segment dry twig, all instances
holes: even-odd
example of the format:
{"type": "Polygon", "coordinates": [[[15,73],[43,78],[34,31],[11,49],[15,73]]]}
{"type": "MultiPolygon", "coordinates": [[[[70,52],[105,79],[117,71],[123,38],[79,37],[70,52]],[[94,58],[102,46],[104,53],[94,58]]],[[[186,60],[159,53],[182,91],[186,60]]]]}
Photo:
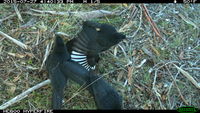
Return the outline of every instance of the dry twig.
{"type": "Polygon", "coordinates": [[[9,19],[17,15],[15,14],[15,13],[8,16],[4,17],[6,18],[0,19],[0,23],[9,19]]]}
{"type": "Polygon", "coordinates": [[[147,7],[143,4],[141,5],[144,11],[144,13],[147,19],[150,23],[152,27],[154,32],[155,32],[158,37],[162,38],[162,37],[158,28],[154,21],[152,19],[148,11],[147,7]]]}
{"type": "MultiPolygon", "coordinates": [[[[133,34],[133,35],[127,37],[135,37],[135,36],[141,28],[142,22],[142,16],[143,18],[142,13],[142,8],[140,6],[140,14],[139,21],[140,19],[139,24],[137,30],[135,30],[135,32],[133,34]]],[[[134,13],[134,15],[135,15],[135,14],[134,13]]]]}
{"type": "Polygon", "coordinates": [[[53,40],[51,43],[46,46],[46,48],[44,58],[42,64],[40,68],[40,72],[41,71],[43,67],[48,56],[50,52],[53,42],[53,40]]]}
{"type": "Polygon", "coordinates": [[[39,13],[44,13],[56,15],[71,16],[71,15],[74,16],[81,18],[84,20],[88,20],[89,19],[101,17],[113,15],[117,15],[118,14],[117,12],[113,12],[104,10],[97,10],[86,12],[80,12],[82,11],[76,12],[65,12],[51,11],[45,11],[34,9],[30,9],[33,11],[39,13]]]}
{"type": "Polygon", "coordinates": [[[12,5],[14,6],[14,9],[19,19],[19,20],[23,22],[22,16],[21,15],[18,9],[16,4],[12,5]]]}
{"type": "Polygon", "coordinates": [[[196,81],[190,74],[179,67],[177,65],[173,64],[186,78],[190,81],[199,89],[200,89],[200,83],[197,83],[196,81]]]}
{"type": "Polygon", "coordinates": [[[155,93],[158,100],[162,109],[166,109],[165,108],[162,103],[160,97],[161,99],[161,95],[158,93],[155,83],[156,85],[157,74],[157,70],[155,70],[155,74],[153,83],[153,87],[152,88],[155,93]]]}
{"type": "Polygon", "coordinates": [[[141,68],[147,61],[147,59],[143,59],[140,63],[139,65],[135,66],[135,68],[141,68]]]}
{"type": "Polygon", "coordinates": [[[171,76],[173,80],[173,82],[175,85],[178,91],[181,98],[186,105],[189,105],[187,101],[185,99],[181,92],[181,91],[178,86],[176,82],[176,80],[172,75],[172,74],[167,66],[165,66],[171,76]]]}
{"type": "Polygon", "coordinates": [[[95,80],[91,82],[90,84],[87,85],[87,86],[83,85],[81,86],[82,89],[80,89],[80,88],[78,89],[79,91],[75,93],[74,95],[72,95],[72,97],[70,97],[66,102],[69,102],[70,100],[73,99],[75,96],[77,96],[79,93],[88,88],[87,88],[99,80],[100,79],[107,75],[103,75],[101,76],[95,80]],[[83,86],[85,86],[84,88],[83,86]],[[82,87],[83,87],[83,88],[82,87]]]}
{"type": "Polygon", "coordinates": [[[24,49],[28,49],[28,46],[21,42],[17,40],[6,34],[1,31],[0,30],[0,35],[1,35],[12,41],[16,44],[24,49]]]}
{"type": "Polygon", "coordinates": [[[40,88],[41,87],[46,85],[50,83],[50,82],[49,78],[48,80],[46,80],[36,85],[31,88],[30,88],[24,92],[20,94],[12,99],[5,103],[0,106],[0,109],[5,109],[11,105],[19,101],[28,96],[28,94],[34,91],[35,90],[40,88]]]}

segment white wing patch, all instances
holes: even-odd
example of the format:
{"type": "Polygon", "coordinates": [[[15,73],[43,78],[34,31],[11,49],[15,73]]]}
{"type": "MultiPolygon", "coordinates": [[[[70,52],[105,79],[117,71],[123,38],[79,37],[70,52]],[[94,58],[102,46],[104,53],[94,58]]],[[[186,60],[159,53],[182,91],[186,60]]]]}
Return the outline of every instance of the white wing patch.
{"type": "Polygon", "coordinates": [[[72,54],[71,57],[72,58],[76,58],[81,59],[82,58],[86,58],[86,56],[81,56],[72,54]]]}
{"type": "Polygon", "coordinates": [[[84,54],[76,52],[77,51],[72,51],[71,58],[71,60],[77,62],[81,65],[86,69],[89,71],[92,70],[96,69],[95,68],[95,66],[93,66],[93,67],[88,64],[87,60],[87,56],[84,55],[84,54]]]}
{"type": "Polygon", "coordinates": [[[76,52],[77,51],[72,51],[72,54],[79,55],[84,55],[84,54],[76,52]]]}

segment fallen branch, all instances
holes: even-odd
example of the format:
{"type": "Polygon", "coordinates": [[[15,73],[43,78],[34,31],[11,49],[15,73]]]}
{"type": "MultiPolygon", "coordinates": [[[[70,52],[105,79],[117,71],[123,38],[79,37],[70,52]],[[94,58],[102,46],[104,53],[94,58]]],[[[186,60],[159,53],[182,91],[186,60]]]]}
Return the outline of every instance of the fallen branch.
{"type": "Polygon", "coordinates": [[[37,89],[39,89],[39,88],[48,84],[51,84],[49,83],[51,82],[49,78],[48,80],[46,80],[36,85],[31,88],[30,88],[24,92],[20,94],[12,99],[5,103],[0,106],[0,110],[5,109],[11,105],[19,101],[28,96],[28,94],[32,92],[37,89]]]}
{"type": "Polygon", "coordinates": [[[24,49],[28,49],[28,46],[21,42],[17,40],[6,34],[0,31],[0,35],[1,35],[12,41],[16,44],[24,49]]]}
{"type": "Polygon", "coordinates": [[[155,32],[158,37],[162,38],[162,37],[158,28],[154,21],[152,19],[148,11],[147,7],[143,4],[141,5],[144,11],[145,16],[150,23],[152,27],[154,32],[155,32]]]}
{"type": "Polygon", "coordinates": [[[43,13],[55,15],[70,16],[74,16],[84,19],[82,20],[86,20],[94,18],[102,17],[112,15],[117,15],[117,12],[113,12],[104,10],[97,10],[86,12],[78,11],[80,12],[65,12],[51,11],[45,11],[34,9],[30,9],[33,11],[38,13],[42,13],[45,14],[43,13]]]}

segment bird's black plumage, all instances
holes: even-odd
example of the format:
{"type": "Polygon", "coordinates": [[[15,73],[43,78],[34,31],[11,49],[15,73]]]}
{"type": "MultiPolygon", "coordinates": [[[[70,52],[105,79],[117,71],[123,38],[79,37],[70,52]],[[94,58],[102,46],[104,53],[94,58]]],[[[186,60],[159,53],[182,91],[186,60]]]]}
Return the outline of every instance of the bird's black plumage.
{"type": "MultiPolygon", "coordinates": [[[[87,85],[94,81],[94,80],[100,76],[95,75],[92,71],[90,71],[86,70],[85,68],[76,62],[72,61],[71,62],[70,56],[67,50],[61,37],[57,36],[56,36],[54,48],[52,52],[48,57],[46,61],[46,67],[51,80],[51,83],[53,87],[53,91],[52,104],[53,109],[61,109],[62,107],[63,91],[68,79],[71,79],[81,85],[87,85]]],[[[121,98],[115,89],[102,79],[100,79],[92,84],[87,88],[92,95],[93,95],[98,109],[121,109],[121,105],[122,101],[121,98]]]]}
{"type": "Polygon", "coordinates": [[[96,104],[99,110],[100,109],[108,110],[115,109],[122,109],[122,98],[112,86],[102,78],[100,78],[100,76],[93,74],[91,74],[90,78],[90,82],[92,82],[96,80],[98,81],[96,82],[94,82],[90,88],[91,91],[92,89],[92,93],[94,97],[96,104]]]}
{"type": "Polygon", "coordinates": [[[87,56],[87,63],[91,66],[95,66],[95,65],[99,60],[99,53],[103,51],[107,50],[112,46],[117,44],[121,41],[126,38],[124,34],[118,33],[114,27],[108,24],[102,24],[90,21],[84,21],[83,24],[82,30],[79,34],[78,32],[78,37],[74,38],[66,43],[68,50],[71,54],[73,50],[79,53],[83,54],[87,56]]]}
{"type": "Polygon", "coordinates": [[[55,45],[53,50],[52,52],[48,57],[46,61],[46,66],[49,76],[51,80],[51,83],[53,87],[53,95],[52,99],[53,103],[52,107],[55,109],[61,109],[62,102],[63,96],[63,91],[65,86],[67,82],[68,77],[63,74],[60,68],[60,66],[61,64],[71,58],[70,57],[69,53],[65,50],[67,49],[64,44],[62,39],[60,37],[56,37],[55,41],[55,45]]]}

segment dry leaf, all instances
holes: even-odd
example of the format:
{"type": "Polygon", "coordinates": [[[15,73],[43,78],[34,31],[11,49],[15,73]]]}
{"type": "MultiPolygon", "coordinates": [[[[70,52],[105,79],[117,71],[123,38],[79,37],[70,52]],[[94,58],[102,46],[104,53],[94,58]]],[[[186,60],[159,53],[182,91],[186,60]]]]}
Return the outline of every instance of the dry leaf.
{"type": "Polygon", "coordinates": [[[143,88],[136,84],[133,85],[136,87],[136,90],[140,89],[138,90],[143,91],[144,91],[144,88],[143,88]]]}
{"type": "Polygon", "coordinates": [[[133,27],[134,22],[133,21],[129,21],[129,23],[128,23],[121,28],[120,27],[119,32],[124,32],[131,28],[132,25],[133,27]]]}
{"type": "Polygon", "coordinates": [[[156,87],[162,89],[163,85],[162,83],[159,83],[155,86],[158,86],[156,87]]]}
{"type": "Polygon", "coordinates": [[[13,82],[15,82],[19,80],[21,76],[19,76],[23,73],[18,74],[15,78],[14,76],[13,82]]]}
{"type": "Polygon", "coordinates": [[[135,50],[132,51],[132,56],[135,56],[137,53],[137,51],[135,50]]]}
{"type": "Polygon", "coordinates": [[[8,93],[13,94],[14,94],[14,93],[16,89],[16,85],[14,85],[10,86],[10,88],[8,89],[8,93]]]}
{"type": "Polygon", "coordinates": [[[124,74],[124,71],[120,71],[117,78],[117,81],[120,81],[122,78],[124,74]]]}
{"type": "Polygon", "coordinates": [[[152,54],[152,52],[147,49],[148,48],[143,46],[141,51],[143,52],[141,53],[144,53],[151,57],[152,58],[156,57],[152,54]]]}
{"type": "Polygon", "coordinates": [[[0,52],[2,52],[3,48],[3,46],[0,46],[0,52]]]}
{"type": "Polygon", "coordinates": [[[69,23],[64,22],[60,22],[61,25],[69,26],[69,23]]]}
{"type": "Polygon", "coordinates": [[[184,57],[184,52],[182,50],[180,54],[179,53],[179,57],[182,61],[184,59],[183,55],[184,57]]]}
{"type": "Polygon", "coordinates": [[[133,67],[128,66],[128,84],[131,85],[132,83],[132,79],[133,71],[133,67]]]}
{"type": "Polygon", "coordinates": [[[118,55],[117,54],[117,50],[118,46],[117,45],[114,49],[114,56],[118,55]]]}
{"type": "Polygon", "coordinates": [[[125,7],[128,7],[128,4],[126,3],[121,4],[125,7]]]}
{"type": "Polygon", "coordinates": [[[8,52],[9,55],[19,58],[23,58],[27,55],[24,55],[16,53],[12,53],[8,52]]]}
{"type": "Polygon", "coordinates": [[[151,44],[150,43],[151,49],[157,54],[155,55],[160,56],[160,54],[158,50],[151,44]]]}
{"type": "Polygon", "coordinates": [[[9,87],[7,90],[8,93],[10,94],[14,94],[14,93],[16,89],[16,85],[14,83],[8,82],[7,81],[3,83],[9,87]]]}
{"type": "Polygon", "coordinates": [[[161,98],[164,102],[165,101],[167,100],[167,95],[162,95],[161,98]]]}
{"type": "Polygon", "coordinates": [[[32,53],[26,52],[26,56],[30,57],[31,58],[35,57],[34,56],[34,54],[32,53]]]}

